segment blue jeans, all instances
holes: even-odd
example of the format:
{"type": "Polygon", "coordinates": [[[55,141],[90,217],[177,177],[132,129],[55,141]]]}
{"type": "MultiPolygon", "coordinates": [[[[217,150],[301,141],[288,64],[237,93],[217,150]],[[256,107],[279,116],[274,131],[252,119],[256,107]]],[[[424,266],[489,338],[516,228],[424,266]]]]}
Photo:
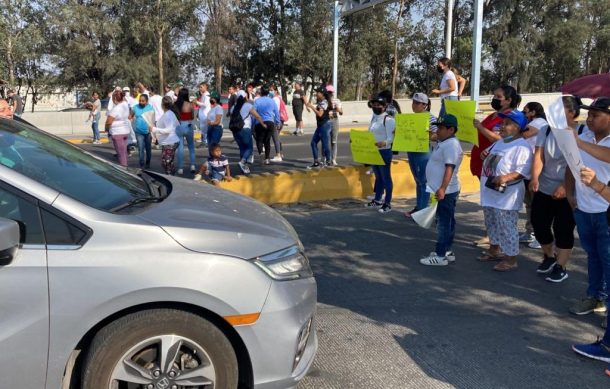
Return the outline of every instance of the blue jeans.
{"type": "Polygon", "coordinates": [[[234,138],[239,147],[240,155],[240,161],[247,161],[253,153],[253,147],[252,130],[249,128],[242,128],[241,130],[233,133],[234,138]]]}
{"type": "Polygon", "coordinates": [[[459,192],[446,194],[443,200],[439,200],[436,213],[437,233],[436,253],[440,257],[445,257],[446,252],[451,250],[455,233],[455,211],[459,192]]]}
{"type": "Polygon", "coordinates": [[[447,100],[458,100],[458,96],[448,96],[444,98],[443,98],[441,102],[441,109],[439,113],[439,118],[443,116],[446,112],[444,101],[447,100]]]}
{"type": "Polygon", "coordinates": [[[208,146],[210,147],[215,144],[219,144],[221,140],[223,131],[223,127],[220,125],[216,125],[218,126],[208,126],[207,133],[206,137],[208,146]]]}
{"type": "Polygon", "coordinates": [[[385,150],[379,150],[381,156],[385,163],[385,165],[373,165],[372,168],[375,175],[375,182],[374,187],[375,197],[375,201],[380,202],[385,190],[385,195],[384,204],[390,205],[392,199],[393,183],[391,175],[391,166],[393,154],[391,149],[387,149],[385,150]]]}
{"type": "Polygon", "coordinates": [[[137,141],[139,156],[139,164],[140,168],[149,167],[151,159],[151,137],[150,133],[148,134],[142,134],[136,133],[136,137],[137,141]]]}
{"type": "Polygon", "coordinates": [[[191,121],[182,121],[178,127],[177,126],[176,133],[179,138],[179,142],[176,154],[177,164],[177,169],[182,169],[184,161],[184,142],[185,138],[188,145],[189,157],[190,165],[195,165],[195,153],[194,134],[194,130],[191,121]]]}
{"type": "Polygon", "coordinates": [[[426,208],[428,206],[430,198],[430,193],[426,191],[427,180],[426,177],[426,167],[430,156],[430,152],[408,152],[407,154],[410,168],[416,184],[416,196],[417,200],[416,205],[416,209],[419,210],[426,208]]]}
{"type": "Polygon", "coordinates": [[[99,127],[99,123],[96,121],[92,121],[92,125],[91,126],[93,134],[94,141],[99,141],[100,139],[99,127]]]}
{"type": "Polygon", "coordinates": [[[326,158],[326,162],[330,163],[332,159],[331,154],[331,148],[330,141],[332,126],[330,120],[320,126],[316,128],[310,144],[314,161],[319,161],[318,149],[317,145],[321,140],[324,157],[326,158]]]}
{"type": "Polygon", "coordinates": [[[610,278],[610,236],[606,213],[585,213],[576,208],[574,215],[582,248],[586,251],[588,258],[588,283],[587,296],[596,298],[600,300],[606,300],[607,296],[606,284],[606,280],[610,278]]]}

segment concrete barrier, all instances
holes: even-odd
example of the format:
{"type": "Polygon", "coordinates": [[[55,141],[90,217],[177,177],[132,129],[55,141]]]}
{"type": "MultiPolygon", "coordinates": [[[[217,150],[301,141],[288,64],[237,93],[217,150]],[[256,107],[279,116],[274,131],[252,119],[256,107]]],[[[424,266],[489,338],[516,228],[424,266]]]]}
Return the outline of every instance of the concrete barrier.
{"type": "MultiPolygon", "coordinates": [[[[24,113],[23,118],[38,127],[58,136],[92,136],[91,123],[84,123],[88,116],[88,111],[71,111],[69,112],[28,112],[24,113]]],[[[369,123],[371,116],[371,111],[367,105],[367,101],[347,101],[343,103],[344,114],[340,119],[341,127],[348,127],[353,124],[356,125],[363,125],[369,123]]],[[[523,100],[521,107],[531,101],[535,101],[539,102],[546,107],[561,94],[558,93],[549,93],[545,94],[522,94],[523,100]]],[[[309,113],[305,111],[303,116],[305,127],[315,127],[315,116],[313,112],[309,113]]],[[[412,112],[411,107],[411,100],[407,99],[397,99],[404,113],[412,112]]],[[[294,129],[295,125],[294,118],[291,111],[291,107],[288,106],[290,120],[285,124],[285,129],[290,130],[294,129]]],[[[432,112],[436,114],[440,111],[440,100],[437,98],[432,98],[432,112]]],[[[480,102],[491,101],[491,96],[480,96],[480,102]]],[[[102,131],[105,118],[103,113],[100,128],[102,131]]]]}
{"type": "MultiPolygon", "coordinates": [[[[279,204],[351,198],[364,198],[373,193],[374,175],[366,173],[368,168],[361,166],[345,166],[347,167],[330,168],[314,171],[291,171],[275,173],[265,173],[248,177],[242,176],[235,177],[232,182],[224,182],[220,185],[225,189],[246,195],[267,204],[279,204]]],[[[394,186],[393,197],[415,197],[415,183],[406,159],[393,160],[392,167],[392,175],[394,186]]],[[[469,169],[470,161],[470,155],[465,155],[458,174],[462,185],[461,193],[475,193],[479,191],[479,182],[477,178],[472,176],[469,169]]]]}

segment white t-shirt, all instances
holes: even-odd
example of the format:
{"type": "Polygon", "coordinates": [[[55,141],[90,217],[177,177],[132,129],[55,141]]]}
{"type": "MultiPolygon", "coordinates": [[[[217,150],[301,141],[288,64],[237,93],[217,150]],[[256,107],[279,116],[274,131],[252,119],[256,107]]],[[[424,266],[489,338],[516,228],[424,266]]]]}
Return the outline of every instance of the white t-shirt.
{"type": "MultiPolygon", "coordinates": [[[[528,126],[535,128],[540,131],[540,129],[548,125],[547,121],[545,119],[541,118],[536,118],[534,119],[528,123],[528,126]]],[[[526,139],[528,143],[531,147],[533,151],[534,150],[537,142],[537,135],[533,135],[533,136],[527,139],[526,139]]]]}
{"type": "MultiPolygon", "coordinates": [[[[369,131],[373,133],[375,137],[375,141],[378,142],[385,141],[386,145],[383,147],[379,148],[380,150],[387,149],[391,149],[394,137],[395,125],[395,119],[385,113],[379,115],[373,115],[371,122],[369,126],[369,131]]],[[[325,100],[320,104],[322,105],[326,100],[325,100]]]]}
{"type": "MultiPolygon", "coordinates": [[[[216,121],[216,117],[217,115],[221,115],[221,117],[224,113],[222,106],[220,104],[216,104],[213,108],[210,109],[207,115],[207,119],[211,122],[215,122],[216,121]]],[[[218,125],[222,125],[222,121],[221,123],[218,125]]]]}
{"type": "Polygon", "coordinates": [[[432,192],[436,192],[441,186],[443,181],[446,165],[454,165],[453,173],[449,184],[446,190],[447,195],[460,191],[460,183],[457,176],[463,157],[463,152],[459,140],[455,137],[451,137],[443,141],[439,141],[432,152],[426,167],[426,178],[428,187],[432,192]]]}
{"type": "Polygon", "coordinates": [[[443,76],[441,80],[440,87],[441,90],[448,89],[449,85],[448,80],[454,80],[455,89],[452,92],[448,93],[441,94],[440,97],[443,98],[450,96],[458,96],[458,86],[456,77],[454,73],[450,70],[443,74],[443,76]]]}
{"type": "Polygon", "coordinates": [[[252,117],[250,113],[250,111],[253,107],[252,103],[245,102],[242,107],[240,111],[240,114],[244,121],[244,128],[252,129],[252,117]]]}
{"type": "MultiPolygon", "coordinates": [[[[576,175],[572,171],[576,183],[575,187],[577,207],[580,211],[587,213],[600,213],[604,212],[608,209],[609,203],[591,188],[583,184],[580,179],[580,171],[576,175]]],[[[607,184],[610,179],[610,164],[600,161],[584,151],[580,150],[581,157],[585,166],[590,168],[595,171],[597,179],[601,182],[607,184]]],[[[579,136],[583,141],[608,147],[610,147],[610,135],[606,137],[599,142],[596,142],[594,133],[590,130],[584,132],[579,136]]]]}
{"type": "Polygon", "coordinates": [[[175,92],[172,90],[168,91],[165,95],[166,96],[168,96],[171,97],[175,102],[177,99],[175,92]]]}
{"type": "Polygon", "coordinates": [[[175,114],[172,110],[167,110],[161,117],[157,122],[155,128],[154,126],[153,131],[158,140],[160,145],[166,146],[175,144],[179,142],[179,138],[176,133],[176,129],[180,124],[175,114]]]}
{"type": "Polygon", "coordinates": [[[162,107],[162,97],[159,95],[154,95],[149,98],[149,102],[153,108],[155,112],[155,122],[159,121],[163,114],[164,113],[162,107]]]}
{"type": "Polygon", "coordinates": [[[521,138],[505,144],[504,140],[498,140],[488,148],[489,154],[483,163],[480,186],[481,200],[482,207],[491,207],[504,210],[519,210],[523,203],[525,192],[525,187],[522,179],[512,184],[508,183],[503,193],[492,189],[485,186],[488,177],[504,175],[511,173],[519,173],[526,179],[531,178],[531,170],[533,154],[528,142],[524,138],[521,138]]]}
{"type": "Polygon", "coordinates": [[[198,98],[199,106],[198,112],[198,116],[200,121],[207,119],[211,108],[210,99],[210,93],[206,91],[203,95],[198,98]]]}
{"type": "Polygon", "coordinates": [[[125,135],[130,134],[131,130],[131,123],[129,120],[130,109],[128,104],[125,100],[122,103],[116,104],[108,114],[108,116],[113,117],[114,120],[110,127],[109,131],[112,136],[117,135],[125,135]]]}

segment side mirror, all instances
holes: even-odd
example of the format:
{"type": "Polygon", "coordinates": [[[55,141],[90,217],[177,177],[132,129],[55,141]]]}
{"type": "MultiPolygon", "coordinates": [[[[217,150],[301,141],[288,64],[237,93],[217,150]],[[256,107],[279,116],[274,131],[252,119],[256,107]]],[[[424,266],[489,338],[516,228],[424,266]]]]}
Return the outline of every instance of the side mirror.
{"type": "Polygon", "coordinates": [[[0,266],[5,266],[11,263],[16,255],[20,240],[20,228],[18,223],[10,219],[0,218],[0,266]]]}

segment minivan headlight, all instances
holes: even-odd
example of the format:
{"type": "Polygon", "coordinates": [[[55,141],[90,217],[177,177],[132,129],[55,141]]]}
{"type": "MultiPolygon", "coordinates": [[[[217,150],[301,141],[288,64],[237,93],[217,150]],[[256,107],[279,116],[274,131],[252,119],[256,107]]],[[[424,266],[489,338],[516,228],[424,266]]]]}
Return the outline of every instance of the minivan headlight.
{"type": "Polygon", "coordinates": [[[279,280],[291,280],[310,277],[313,275],[309,262],[307,258],[297,245],[292,247],[255,258],[254,263],[274,279],[279,280]]]}

